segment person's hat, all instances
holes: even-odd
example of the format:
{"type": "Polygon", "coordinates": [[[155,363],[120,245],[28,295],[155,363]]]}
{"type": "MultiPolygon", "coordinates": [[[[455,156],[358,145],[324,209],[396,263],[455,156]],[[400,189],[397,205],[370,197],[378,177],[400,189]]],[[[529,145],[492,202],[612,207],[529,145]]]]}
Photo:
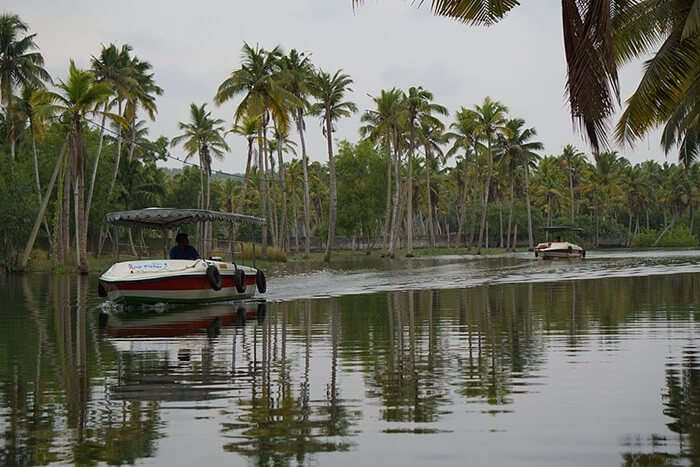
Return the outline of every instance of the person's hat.
{"type": "Polygon", "coordinates": [[[175,241],[179,243],[179,242],[188,240],[188,235],[185,233],[178,233],[176,236],[175,241]]]}

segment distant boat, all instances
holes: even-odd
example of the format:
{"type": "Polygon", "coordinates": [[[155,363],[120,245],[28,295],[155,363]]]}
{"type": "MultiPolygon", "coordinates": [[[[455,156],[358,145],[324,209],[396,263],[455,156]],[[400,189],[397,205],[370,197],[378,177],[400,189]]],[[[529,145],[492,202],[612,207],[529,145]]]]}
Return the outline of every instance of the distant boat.
{"type": "MultiPolygon", "coordinates": [[[[161,259],[157,260],[138,260],[115,263],[99,277],[98,288],[99,295],[118,303],[136,304],[151,303],[208,303],[252,298],[257,292],[264,293],[266,289],[266,277],[261,269],[239,265],[234,262],[225,262],[219,256],[206,259],[186,260],[161,259]]],[[[194,209],[147,208],[139,210],[108,213],[106,219],[108,223],[163,229],[168,229],[189,223],[218,221],[232,223],[245,222],[264,225],[265,219],[238,214],[194,209]]]]}
{"type": "MultiPolygon", "coordinates": [[[[543,259],[568,259],[585,258],[586,252],[582,247],[567,241],[562,241],[560,235],[556,241],[552,242],[547,241],[538,244],[535,248],[535,257],[543,259]]],[[[568,226],[551,226],[543,229],[548,233],[580,232],[584,229],[568,226]]]]}

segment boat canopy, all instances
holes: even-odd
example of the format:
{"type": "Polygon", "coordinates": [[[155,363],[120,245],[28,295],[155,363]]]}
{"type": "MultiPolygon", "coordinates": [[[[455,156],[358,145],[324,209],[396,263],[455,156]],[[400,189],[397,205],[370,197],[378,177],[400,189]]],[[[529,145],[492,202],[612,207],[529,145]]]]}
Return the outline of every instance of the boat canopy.
{"type": "Polygon", "coordinates": [[[583,229],[581,228],[570,226],[551,226],[547,227],[542,228],[548,232],[562,232],[566,231],[583,232],[583,229]]]}
{"type": "Polygon", "coordinates": [[[157,229],[167,229],[176,227],[181,225],[209,221],[215,221],[232,223],[249,223],[263,225],[266,223],[266,219],[241,214],[207,210],[195,209],[155,208],[113,212],[106,214],[106,221],[112,224],[147,227],[157,229]]]}

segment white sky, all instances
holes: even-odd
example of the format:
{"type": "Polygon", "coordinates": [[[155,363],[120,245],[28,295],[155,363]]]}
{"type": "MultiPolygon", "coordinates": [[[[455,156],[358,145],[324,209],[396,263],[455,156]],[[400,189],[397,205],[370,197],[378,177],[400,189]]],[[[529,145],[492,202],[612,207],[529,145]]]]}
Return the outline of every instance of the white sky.
{"type": "MultiPolygon", "coordinates": [[[[362,111],[372,106],[368,94],[376,95],[382,89],[420,85],[434,93],[435,99],[451,111],[481,102],[487,95],[508,105],[513,116],[521,117],[536,128],[547,153],[557,153],[569,142],[588,152],[587,146],[573,130],[564,94],[565,66],[559,1],[531,1],[513,11],[504,21],[490,28],[474,28],[433,16],[426,5],[418,9],[408,1],[390,0],[369,1],[354,12],[350,0],[181,1],[125,0],[114,2],[75,0],[5,0],[2,10],[19,14],[35,33],[50,73],[58,80],[66,76],[69,58],[86,68],[92,55],[98,55],[102,43],[131,44],[135,54],[153,64],[156,80],[166,93],[158,100],[159,113],[156,122],[151,123],[151,137],[177,135],[177,122],[186,119],[190,102],[210,102],[219,83],[238,65],[242,41],[270,48],[280,43],[286,51],[292,48],[311,53],[313,62],[328,72],[341,68],[355,80],[351,97],[362,111]]],[[[633,148],[620,149],[633,163],[651,158],[664,161],[656,133],[633,148]]],[[[230,172],[243,170],[245,143],[241,137],[228,136],[231,152],[215,168],[230,172]]],[[[318,121],[308,120],[309,154],[314,161],[327,159],[318,121]]],[[[641,75],[641,63],[632,64],[621,70],[621,87],[623,99],[632,93],[641,75]]],[[[336,138],[358,139],[359,114],[339,123],[336,138]]],[[[210,104],[213,114],[230,122],[235,103],[230,102],[218,108],[210,104]]],[[[675,162],[675,153],[667,158],[675,162]]]]}

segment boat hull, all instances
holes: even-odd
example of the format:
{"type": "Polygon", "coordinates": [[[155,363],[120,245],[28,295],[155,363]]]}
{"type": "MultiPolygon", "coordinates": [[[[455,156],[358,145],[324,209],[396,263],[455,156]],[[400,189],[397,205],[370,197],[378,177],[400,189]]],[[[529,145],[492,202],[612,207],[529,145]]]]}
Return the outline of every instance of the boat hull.
{"type": "Polygon", "coordinates": [[[585,257],[585,250],[577,245],[566,242],[550,242],[548,243],[542,243],[537,245],[535,249],[535,257],[542,259],[576,259],[585,257]]]}
{"type": "Polygon", "coordinates": [[[198,303],[207,303],[248,299],[256,295],[256,269],[238,266],[245,272],[245,291],[238,293],[234,281],[234,268],[232,264],[200,261],[199,265],[190,261],[185,261],[189,266],[183,267],[182,261],[172,260],[157,262],[136,261],[116,264],[100,277],[99,281],[108,299],[117,303],[132,304],[164,303],[175,304],[198,303]],[[212,264],[218,267],[221,278],[221,290],[214,290],[205,269],[212,264]]]}

